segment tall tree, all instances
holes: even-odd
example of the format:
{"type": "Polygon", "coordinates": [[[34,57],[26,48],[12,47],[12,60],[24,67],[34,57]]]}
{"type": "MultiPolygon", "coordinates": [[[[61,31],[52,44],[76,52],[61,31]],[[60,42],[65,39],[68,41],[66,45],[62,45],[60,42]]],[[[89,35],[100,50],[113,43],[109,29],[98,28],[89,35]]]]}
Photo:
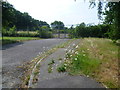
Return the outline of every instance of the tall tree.
{"type": "Polygon", "coordinates": [[[3,1],[2,4],[2,12],[3,10],[2,15],[2,20],[3,18],[2,23],[2,24],[4,28],[13,28],[11,27],[15,26],[17,30],[29,30],[27,29],[32,30],[38,30],[39,28],[40,27],[45,26],[50,27],[48,23],[47,25],[47,22],[43,21],[40,21],[33,18],[27,13],[26,12],[22,13],[14,8],[13,5],[12,5],[9,3],[5,1],[3,1]]]}
{"type": "Polygon", "coordinates": [[[54,29],[60,29],[58,30],[63,29],[64,29],[64,23],[60,21],[55,21],[51,23],[51,27],[54,29]]]}
{"type": "MultiPolygon", "coordinates": [[[[109,30],[108,34],[111,39],[116,40],[120,39],[120,1],[116,2],[115,2],[112,0],[110,1],[112,2],[107,2],[107,0],[106,0],[106,4],[104,9],[105,11],[104,13],[102,10],[103,4],[102,0],[99,0],[98,7],[98,16],[100,20],[102,17],[102,15],[106,15],[105,18],[105,22],[103,23],[110,24],[111,28],[111,30],[109,30]]],[[[91,2],[90,7],[91,5],[95,6],[96,5],[95,1],[91,0],[90,0],[90,4],[91,2]]]]}

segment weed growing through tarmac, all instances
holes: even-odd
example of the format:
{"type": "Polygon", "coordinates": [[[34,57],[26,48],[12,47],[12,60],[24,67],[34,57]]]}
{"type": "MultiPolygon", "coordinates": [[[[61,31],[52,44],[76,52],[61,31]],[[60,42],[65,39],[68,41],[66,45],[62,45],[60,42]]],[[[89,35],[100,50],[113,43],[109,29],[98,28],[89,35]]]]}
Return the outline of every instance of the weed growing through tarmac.
{"type": "Polygon", "coordinates": [[[57,59],[60,60],[62,60],[62,58],[57,59]]]}
{"type": "Polygon", "coordinates": [[[47,64],[50,65],[51,65],[55,63],[56,62],[52,59],[50,63],[47,64]]]}
{"type": "Polygon", "coordinates": [[[52,59],[50,63],[48,63],[48,73],[52,73],[52,71],[53,67],[51,66],[56,62],[52,59]]]}
{"type": "Polygon", "coordinates": [[[48,73],[52,73],[52,65],[49,65],[48,68],[48,73]]]}

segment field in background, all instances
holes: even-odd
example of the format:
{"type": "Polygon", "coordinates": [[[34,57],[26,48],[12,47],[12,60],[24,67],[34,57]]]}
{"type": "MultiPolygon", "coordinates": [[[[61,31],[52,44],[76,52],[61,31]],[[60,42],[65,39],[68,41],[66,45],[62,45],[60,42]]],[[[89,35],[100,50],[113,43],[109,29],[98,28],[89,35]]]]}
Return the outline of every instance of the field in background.
{"type": "Polygon", "coordinates": [[[74,54],[67,53],[67,55],[68,61],[67,59],[64,66],[67,66],[66,69],[69,73],[69,74],[76,75],[86,75],[86,76],[95,78],[98,82],[100,82],[106,86],[110,88],[118,88],[118,72],[119,68],[118,63],[118,46],[112,42],[113,41],[109,39],[91,38],[85,38],[84,40],[83,38],[78,46],[76,46],[76,50],[74,54]]]}

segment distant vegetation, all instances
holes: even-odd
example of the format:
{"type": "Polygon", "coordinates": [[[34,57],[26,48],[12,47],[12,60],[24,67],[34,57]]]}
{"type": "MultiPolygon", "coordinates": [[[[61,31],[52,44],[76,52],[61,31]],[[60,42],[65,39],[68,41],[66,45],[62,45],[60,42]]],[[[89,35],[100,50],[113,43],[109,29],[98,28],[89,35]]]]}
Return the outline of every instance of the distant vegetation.
{"type": "Polygon", "coordinates": [[[52,34],[49,24],[46,24],[48,23],[44,21],[40,21],[33,18],[27,13],[25,12],[26,13],[22,13],[14,8],[10,3],[3,1],[2,4],[2,15],[3,13],[2,17],[3,21],[2,19],[2,35],[5,36],[23,37],[36,37],[45,38],[49,38],[53,37],[52,34]],[[29,32],[31,31],[34,31],[34,33],[29,32]],[[19,33],[18,32],[18,31],[23,31],[19,33]],[[24,31],[26,32],[23,32],[24,31]]]}
{"type": "Polygon", "coordinates": [[[81,23],[80,25],[75,28],[71,28],[69,29],[70,37],[73,38],[78,38],[83,37],[81,38],[86,37],[95,37],[104,38],[108,38],[109,30],[110,30],[110,26],[105,24],[96,25],[92,26],[94,25],[88,26],[84,23],[81,23]]]}
{"type": "MultiPolygon", "coordinates": [[[[64,23],[61,21],[55,21],[51,23],[51,28],[50,26],[47,22],[43,21],[37,20],[33,18],[27,13],[22,13],[14,8],[11,4],[5,1],[3,1],[2,4],[2,20],[2,34],[3,36],[22,37],[33,37],[48,38],[52,38],[54,33],[69,33],[69,37],[72,38],[78,38],[83,37],[81,38],[88,37],[92,37],[105,38],[109,38],[113,40],[115,43],[119,38],[120,40],[120,31],[119,27],[120,21],[120,15],[119,11],[120,6],[120,2],[110,2],[106,3],[105,10],[106,11],[102,11],[102,3],[103,2],[99,1],[98,6],[98,16],[100,20],[102,19],[102,15],[105,15],[105,19],[103,19],[101,24],[95,25],[89,25],[89,26],[83,22],[76,27],[75,28],[71,26],[70,28],[65,27],[64,23]]],[[[96,4],[95,2],[91,2],[90,5],[91,6],[96,4]]]]}
{"type": "Polygon", "coordinates": [[[44,26],[50,27],[48,26],[50,25],[46,23],[48,22],[42,21],[40,21],[33,18],[27,13],[25,12],[26,13],[22,13],[14,8],[13,5],[9,4],[11,3],[6,2],[2,2],[2,15],[3,13],[2,17],[3,21],[2,22],[2,26],[7,29],[12,28],[14,26],[15,26],[17,31],[21,30],[26,31],[27,30],[32,31],[40,29],[38,28],[44,26]]]}

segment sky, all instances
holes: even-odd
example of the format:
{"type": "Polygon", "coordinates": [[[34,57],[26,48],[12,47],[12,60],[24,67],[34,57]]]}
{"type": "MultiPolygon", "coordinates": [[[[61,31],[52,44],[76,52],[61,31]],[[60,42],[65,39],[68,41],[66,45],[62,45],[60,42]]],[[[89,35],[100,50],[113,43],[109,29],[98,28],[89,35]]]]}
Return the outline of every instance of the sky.
{"type": "Polygon", "coordinates": [[[45,21],[49,24],[55,21],[55,20],[60,21],[61,21],[67,26],[71,26],[73,24],[79,24],[83,22],[87,23],[85,24],[92,23],[98,24],[99,20],[98,21],[97,11],[97,7],[93,8],[94,9],[89,9],[89,4],[91,4],[87,1],[84,2],[84,0],[75,0],[77,1],[73,0],[7,0],[8,2],[14,6],[14,8],[22,12],[26,12],[30,14],[29,15],[38,20],[45,21]]]}

